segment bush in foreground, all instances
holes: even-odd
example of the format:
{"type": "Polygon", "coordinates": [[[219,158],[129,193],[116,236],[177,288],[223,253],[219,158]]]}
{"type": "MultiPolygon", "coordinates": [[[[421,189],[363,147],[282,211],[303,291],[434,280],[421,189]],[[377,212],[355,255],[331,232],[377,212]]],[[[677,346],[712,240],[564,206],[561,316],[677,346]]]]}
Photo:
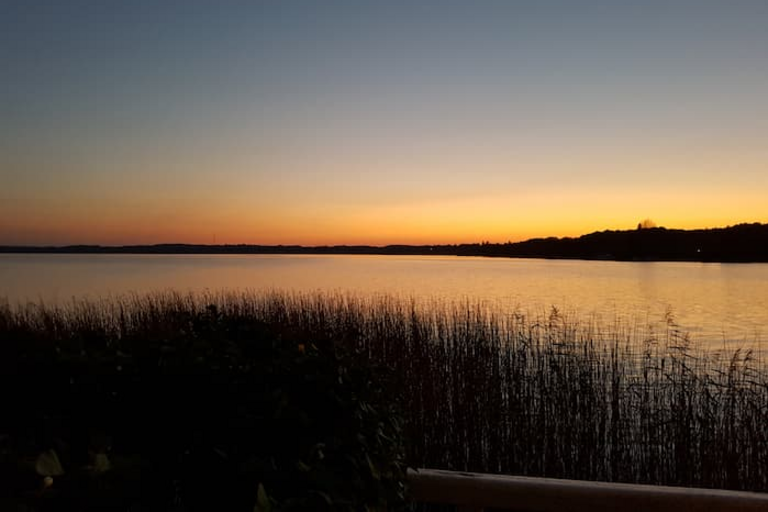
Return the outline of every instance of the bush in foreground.
{"type": "Polygon", "coordinates": [[[139,503],[147,509],[212,510],[372,510],[404,502],[404,467],[400,420],[382,386],[385,376],[352,350],[291,335],[252,316],[224,314],[214,305],[153,304],[146,301],[111,318],[110,310],[84,303],[68,311],[38,308],[13,313],[8,308],[0,313],[0,338],[6,421],[0,429],[5,441],[6,481],[17,482],[12,501],[25,493],[39,506],[47,502],[53,507],[93,509],[139,503]],[[53,447],[65,470],[44,493],[33,493],[38,481],[19,481],[19,461],[53,447]],[[97,476],[87,470],[89,449],[107,455],[113,468],[97,476]],[[122,317],[123,324],[110,323],[122,317]]]}
{"type": "MultiPolygon", "coordinates": [[[[305,344],[328,354],[329,347],[360,355],[367,365],[386,368],[394,378],[376,394],[390,404],[401,401],[408,461],[414,466],[533,476],[768,491],[768,373],[758,354],[739,350],[727,354],[698,350],[671,318],[660,330],[621,322],[606,324],[569,317],[553,309],[548,314],[528,316],[513,312],[494,312],[474,304],[418,304],[389,297],[363,298],[346,295],[260,293],[210,295],[163,294],[96,303],[78,302],[64,308],[37,307],[7,308],[0,315],[3,358],[17,368],[29,363],[40,366],[84,351],[93,365],[107,354],[150,363],[133,370],[136,379],[165,378],[176,364],[214,374],[222,368],[264,359],[251,351],[264,346],[241,341],[260,338],[259,329],[265,329],[276,339],[305,344]]],[[[171,404],[181,396],[197,402],[200,416],[216,416],[216,400],[204,398],[213,384],[189,374],[189,382],[158,402],[171,404]]],[[[389,417],[385,406],[376,406],[382,423],[389,417]]],[[[259,389],[251,383],[243,383],[237,389],[259,389]]],[[[359,389],[369,389],[380,381],[373,379],[359,389]]],[[[156,414],[141,413],[141,421],[156,414]]]]}

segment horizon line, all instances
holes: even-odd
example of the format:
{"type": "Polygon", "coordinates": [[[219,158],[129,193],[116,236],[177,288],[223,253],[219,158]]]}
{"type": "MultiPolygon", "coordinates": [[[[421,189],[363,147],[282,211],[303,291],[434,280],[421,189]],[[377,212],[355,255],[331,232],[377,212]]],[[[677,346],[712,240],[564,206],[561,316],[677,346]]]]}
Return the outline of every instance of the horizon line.
{"type": "Polygon", "coordinates": [[[276,248],[285,247],[311,249],[320,248],[341,248],[345,247],[362,248],[377,248],[382,249],[392,247],[435,247],[473,245],[504,245],[524,243],[529,241],[555,239],[563,240],[568,239],[576,239],[596,233],[619,232],[632,232],[640,230],[658,230],[690,232],[723,230],[743,226],[768,225],[768,223],[758,222],[741,222],[732,225],[693,229],[671,228],[664,226],[637,227],[633,229],[608,229],[593,231],[575,236],[538,236],[517,241],[493,242],[483,240],[472,242],[456,242],[411,244],[407,243],[371,244],[359,243],[341,243],[310,245],[305,245],[298,243],[284,243],[274,244],[238,242],[234,243],[213,243],[174,242],[111,244],[87,243],[73,243],[60,245],[44,244],[31,245],[25,244],[0,244],[0,248],[6,249],[10,248],[17,249],[25,248],[32,249],[42,249],[95,248],[118,249],[148,247],[178,246],[217,248],[215,247],[255,247],[276,248]]]}

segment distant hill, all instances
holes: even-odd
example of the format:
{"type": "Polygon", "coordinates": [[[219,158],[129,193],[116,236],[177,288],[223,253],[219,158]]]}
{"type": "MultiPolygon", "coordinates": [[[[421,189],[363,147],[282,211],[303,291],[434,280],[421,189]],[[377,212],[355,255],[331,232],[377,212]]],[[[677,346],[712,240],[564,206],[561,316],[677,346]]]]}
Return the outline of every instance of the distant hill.
{"type": "Polygon", "coordinates": [[[768,262],[768,224],[753,223],[723,228],[692,230],[667,229],[662,227],[622,231],[605,231],[592,233],[576,238],[560,238],[534,239],[505,246],[508,256],[558,258],[603,259],[629,261],[696,261],[729,262],[768,262]]]}
{"type": "Polygon", "coordinates": [[[442,245],[337,246],[261,245],[207,245],[173,244],[123,246],[79,245],[75,246],[49,247],[0,246],[0,253],[87,253],[134,254],[367,254],[390,255],[441,255],[605,260],[632,261],[692,261],[715,262],[768,262],[768,224],[753,223],[721,228],[694,230],[667,229],[660,227],[620,231],[604,231],[587,234],[577,238],[538,238],[516,243],[493,243],[442,245]]]}

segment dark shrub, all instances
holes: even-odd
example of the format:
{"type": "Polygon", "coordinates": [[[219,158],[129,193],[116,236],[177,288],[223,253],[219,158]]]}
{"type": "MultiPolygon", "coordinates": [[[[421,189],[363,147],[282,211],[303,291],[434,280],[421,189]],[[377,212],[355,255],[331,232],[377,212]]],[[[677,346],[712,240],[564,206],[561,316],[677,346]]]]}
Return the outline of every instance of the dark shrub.
{"type": "MultiPolygon", "coordinates": [[[[59,451],[66,474],[45,492],[67,505],[93,509],[141,502],[144,508],[166,510],[173,505],[184,510],[353,510],[395,507],[403,501],[404,466],[400,419],[392,406],[397,398],[385,395],[386,374],[351,349],[340,347],[328,340],[304,338],[302,333],[280,332],[249,316],[221,315],[215,306],[164,311],[163,319],[151,317],[117,332],[99,328],[93,317],[77,326],[70,318],[52,316],[48,326],[11,319],[7,310],[0,328],[3,358],[5,417],[9,419],[0,429],[10,446],[3,461],[21,460],[24,445],[28,456],[53,447],[59,451]],[[100,476],[87,475],[88,451],[108,451],[114,468],[100,476]]],[[[33,490],[20,483],[17,496],[33,490]]]]}

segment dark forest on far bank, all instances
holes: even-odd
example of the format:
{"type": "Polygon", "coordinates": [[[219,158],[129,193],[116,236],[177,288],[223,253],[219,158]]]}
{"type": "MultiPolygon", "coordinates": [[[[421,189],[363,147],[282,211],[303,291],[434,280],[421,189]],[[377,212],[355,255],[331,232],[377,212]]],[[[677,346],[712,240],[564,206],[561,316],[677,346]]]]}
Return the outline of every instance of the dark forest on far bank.
{"type": "Polygon", "coordinates": [[[428,255],[506,257],[632,261],[764,262],[768,262],[768,224],[752,223],[720,228],[691,230],[669,229],[663,227],[641,228],[631,230],[594,232],[575,238],[536,238],[521,242],[430,245],[398,245],[376,246],[354,245],[311,246],[289,245],[214,245],[168,244],[120,246],[78,245],[57,247],[49,246],[0,246],[0,253],[60,253],[171,254],[359,254],[382,255],[428,255]]]}

